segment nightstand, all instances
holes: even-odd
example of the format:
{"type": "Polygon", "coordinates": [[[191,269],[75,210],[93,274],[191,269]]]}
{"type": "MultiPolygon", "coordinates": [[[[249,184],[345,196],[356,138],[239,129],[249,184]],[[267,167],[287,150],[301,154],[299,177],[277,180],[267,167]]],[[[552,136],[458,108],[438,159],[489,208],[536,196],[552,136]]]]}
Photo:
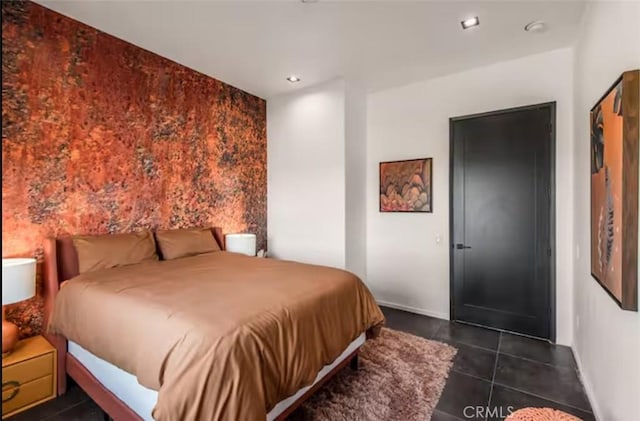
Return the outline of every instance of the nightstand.
{"type": "Polygon", "coordinates": [[[56,349],[45,339],[41,336],[35,336],[18,342],[13,352],[2,359],[2,419],[23,411],[51,399],[56,396],[56,372],[55,368],[56,358],[56,349]]]}

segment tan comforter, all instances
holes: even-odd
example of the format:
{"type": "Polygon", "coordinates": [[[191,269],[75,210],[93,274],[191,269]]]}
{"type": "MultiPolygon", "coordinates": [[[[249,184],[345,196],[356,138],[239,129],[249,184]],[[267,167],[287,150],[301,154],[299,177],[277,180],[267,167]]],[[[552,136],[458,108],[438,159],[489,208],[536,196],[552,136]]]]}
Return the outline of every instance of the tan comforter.
{"type": "Polygon", "coordinates": [[[151,262],[83,274],[67,282],[58,294],[50,327],[51,331],[62,334],[99,357],[135,375],[141,384],[159,392],[153,417],[160,421],[264,420],[267,412],[277,403],[313,381],[321,368],[332,361],[363,331],[376,335],[384,317],[369,291],[357,277],[342,270],[270,259],[258,259],[232,253],[218,252],[210,254],[161,262],[151,262]]]}

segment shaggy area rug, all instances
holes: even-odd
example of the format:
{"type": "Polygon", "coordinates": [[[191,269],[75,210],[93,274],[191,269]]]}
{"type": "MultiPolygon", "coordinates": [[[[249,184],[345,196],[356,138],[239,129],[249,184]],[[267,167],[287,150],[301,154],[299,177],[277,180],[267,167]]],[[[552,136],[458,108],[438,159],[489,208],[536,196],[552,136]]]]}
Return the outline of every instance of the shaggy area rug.
{"type": "Polygon", "coordinates": [[[291,416],[290,420],[347,421],[361,420],[374,421],[392,420],[421,421],[429,420],[444,387],[456,349],[446,344],[421,338],[416,336],[386,328],[383,328],[378,338],[368,341],[361,347],[359,357],[360,367],[357,372],[347,367],[326,385],[318,391],[291,416]]]}

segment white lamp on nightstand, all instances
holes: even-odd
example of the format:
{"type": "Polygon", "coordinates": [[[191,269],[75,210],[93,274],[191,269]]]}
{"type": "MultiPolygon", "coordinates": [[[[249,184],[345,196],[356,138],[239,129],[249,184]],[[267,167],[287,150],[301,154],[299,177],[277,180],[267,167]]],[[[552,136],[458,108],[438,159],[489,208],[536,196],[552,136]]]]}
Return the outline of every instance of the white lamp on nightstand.
{"type": "Polygon", "coordinates": [[[225,247],[226,251],[240,253],[250,256],[256,256],[256,234],[244,233],[242,234],[227,234],[225,237],[225,247]]]}
{"type": "Polygon", "coordinates": [[[10,258],[8,259],[2,259],[2,350],[3,356],[11,352],[15,346],[18,340],[18,327],[5,319],[5,305],[19,302],[35,296],[36,280],[36,260],[32,258],[10,258]]]}

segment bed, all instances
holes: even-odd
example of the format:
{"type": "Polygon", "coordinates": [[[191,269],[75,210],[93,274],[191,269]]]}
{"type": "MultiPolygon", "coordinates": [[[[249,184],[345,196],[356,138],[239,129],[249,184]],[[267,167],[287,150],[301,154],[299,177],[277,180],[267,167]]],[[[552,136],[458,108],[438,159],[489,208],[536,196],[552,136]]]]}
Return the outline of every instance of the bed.
{"type": "MultiPolygon", "coordinates": [[[[335,269],[242,256],[225,251],[168,262],[153,262],[78,276],[78,258],[71,238],[49,239],[45,247],[45,319],[56,326],[46,336],[58,350],[58,394],[66,391],[66,372],[113,420],[226,419],[252,419],[283,420],[316,390],[348,364],[357,367],[357,351],[367,338],[375,335],[383,321],[383,316],[369,292],[355,276],[335,269]],[[152,326],[162,334],[138,332],[136,326],[152,326]],[[133,314],[124,329],[120,313],[133,314]],[[60,292],[60,284],[69,280],[60,292]],[[129,349],[145,352],[124,352],[129,349]]],[[[224,245],[222,231],[215,227],[211,232],[223,251],[224,245]]]]}

